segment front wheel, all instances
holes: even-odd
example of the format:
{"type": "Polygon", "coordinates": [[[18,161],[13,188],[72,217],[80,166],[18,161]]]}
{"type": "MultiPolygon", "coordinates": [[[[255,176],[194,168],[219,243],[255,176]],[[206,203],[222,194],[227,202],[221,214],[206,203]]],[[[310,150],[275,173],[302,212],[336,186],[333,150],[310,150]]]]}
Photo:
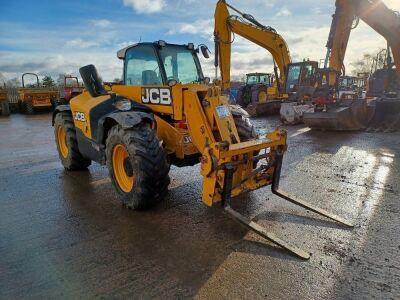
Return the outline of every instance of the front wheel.
{"type": "Polygon", "coordinates": [[[106,148],[107,164],[112,182],[117,191],[122,198],[123,203],[128,207],[132,209],[139,209],[148,207],[160,201],[166,196],[168,187],[170,180],[168,175],[170,166],[168,165],[166,154],[155,134],[154,130],[150,128],[148,124],[142,123],[134,127],[125,129],[118,125],[113,127],[109,132],[106,143],[106,148]]]}

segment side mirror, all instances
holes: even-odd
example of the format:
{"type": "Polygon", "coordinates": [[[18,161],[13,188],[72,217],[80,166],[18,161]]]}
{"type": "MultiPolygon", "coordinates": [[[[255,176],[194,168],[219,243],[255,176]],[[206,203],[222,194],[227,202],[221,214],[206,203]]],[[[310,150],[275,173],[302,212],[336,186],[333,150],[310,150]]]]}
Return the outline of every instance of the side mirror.
{"type": "Polygon", "coordinates": [[[210,52],[207,46],[203,45],[201,45],[200,48],[201,51],[203,56],[205,57],[203,58],[209,59],[209,52],[210,52]]]}
{"type": "Polygon", "coordinates": [[[102,81],[99,77],[96,69],[94,65],[91,64],[80,68],[79,71],[84,83],[85,87],[89,92],[92,97],[97,97],[103,95],[107,95],[108,93],[104,88],[102,81]]]}

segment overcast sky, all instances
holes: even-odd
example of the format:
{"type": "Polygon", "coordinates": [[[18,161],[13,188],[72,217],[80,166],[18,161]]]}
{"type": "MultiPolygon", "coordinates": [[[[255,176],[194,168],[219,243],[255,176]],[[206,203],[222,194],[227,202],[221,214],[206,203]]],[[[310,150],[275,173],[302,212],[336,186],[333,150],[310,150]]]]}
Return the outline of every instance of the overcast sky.
{"type": "MultiPolygon", "coordinates": [[[[20,77],[22,72],[32,72],[57,77],[59,73],[77,74],[79,67],[91,63],[96,65],[103,79],[108,80],[121,77],[122,69],[121,63],[116,57],[117,50],[129,44],[141,41],[155,41],[161,39],[171,43],[205,43],[212,49],[213,16],[216,0],[80,0],[57,1],[49,0],[24,1],[20,0],[7,1],[0,0],[0,72],[7,78],[20,77]]],[[[228,2],[243,12],[250,13],[263,24],[274,27],[288,42],[293,62],[308,58],[318,60],[323,58],[332,15],[334,11],[334,0],[260,0],[244,1],[232,0],[228,2]]],[[[251,71],[272,72],[271,57],[266,51],[240,38],[236,38],[233,48],[232,73],[237,76],[251,71]]],[[[384,40],[361,21],[359,26],[353,31],[346,58],[346,63],[351,70],[350,62],[362,57],[363,53],[370,53],[386,46],[384,40]]],[[[207,76],[213,77],[212,59],[202,62],[207,76]]],[[[383,0],[391,8],[400,12],[400,0],[383,0]]]]}

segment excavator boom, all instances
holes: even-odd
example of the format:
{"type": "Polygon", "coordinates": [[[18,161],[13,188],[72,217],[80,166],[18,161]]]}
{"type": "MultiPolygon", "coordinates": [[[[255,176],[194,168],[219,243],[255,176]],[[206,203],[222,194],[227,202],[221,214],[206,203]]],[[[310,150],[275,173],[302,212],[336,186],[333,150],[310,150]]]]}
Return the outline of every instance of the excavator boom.
{"type": "Polygon", "coordinates": [[[353,0],[357,16],[382,36],[386,39],[392,51],[394,64],[396,67],[397,77],[400,81],[400,14],[388,8],[382,1],[374,0],[353,0]]]}
{"type": "Polygon", "coordinates": [[[242,13],[228,4],[224,0],[220,0],[217,4],[215,12],[215,27],[214,32],[216,48],[216,60],[219,64],[223,89],[228,89],[230,86],[230,77],[231,47],[233,40],[233,34],[237,34],[267,50],[271,54],[279,69],[280,75],[279,79],[282,84],[285,80],[285,66],[292,62],[287,44],[281,35],[278,34],[273,28],[263,25],[258,22],[250,15],[242,13]],[[229,7],[241,15],[235,16],[229,14],[229,7]]]}
{"type": "MultiPolygon", "coordinates": [[[[327,55],[324,69],[320,70],[319,79],[319,85],[314,94],[314,100],[317,104],[318,109],[323,109],[324,111],[313,112],[304,114],[303,119],[305,124],[314,129],[355,130],[361,130],[371,126],[377,130],[391,130],[400,125],[400,100],[393,100],[385,101],[385,95],[382,95],[382,99],[376,102],[374,106],[368,104],[365,99],[351,99],[345,102],[338,98],[338,81],[340,75],[345,75],[344,60],[350,35],[355,20],[358,24],[359,18],[385,38],[393,54],[394,63],[396,67],[397,79],[390,78],[391,83],[385,88],[385,93],[399,97],[400,63],[400,16],[389,8],[380,0],[336,0],[336,10],[332,22],[327,44],[327,55]]],[[[389,73],[392,65],[390,60],[388,64],[389,73]]]]}

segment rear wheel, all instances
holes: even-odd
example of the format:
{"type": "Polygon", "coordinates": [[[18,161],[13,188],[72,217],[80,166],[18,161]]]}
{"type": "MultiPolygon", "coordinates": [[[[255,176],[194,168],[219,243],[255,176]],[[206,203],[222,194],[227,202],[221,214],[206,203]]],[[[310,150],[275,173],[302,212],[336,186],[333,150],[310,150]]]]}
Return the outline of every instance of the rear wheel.
{"type": "Polygon", "coordinates": [[[164,198],[166,194],[170,180],[168,175],[170,166],[168,165],[166,154],[155,134],[154,130],[150,128],[148,124],[142,123],[134,127],[128,129],[124,129],[119,125],[115,126],[109,131],[106,143],[106,148],[107,164],[112,182],[117,191],[121,196],[124,204],[132,209],[146,208],[158,202],[164,198]]]}
{"type": "Polygon", "coordinates": [[[76,132],[71,114],[67,112],[61,112],[56,115],[54,129],[55,139],[60,159],[65,169],[70,170],[80,170],[85,169],[91,164],[91,160],[84,158],[79,151],[78,144],[76,136],[76,132]]]}
{"type": "Polygon", "coordinates": [[[1,115],[5,116],[9,116],[10,115],[10,111],[9,102],[7,101],[2,101],[1,104],[1,115]]]}

